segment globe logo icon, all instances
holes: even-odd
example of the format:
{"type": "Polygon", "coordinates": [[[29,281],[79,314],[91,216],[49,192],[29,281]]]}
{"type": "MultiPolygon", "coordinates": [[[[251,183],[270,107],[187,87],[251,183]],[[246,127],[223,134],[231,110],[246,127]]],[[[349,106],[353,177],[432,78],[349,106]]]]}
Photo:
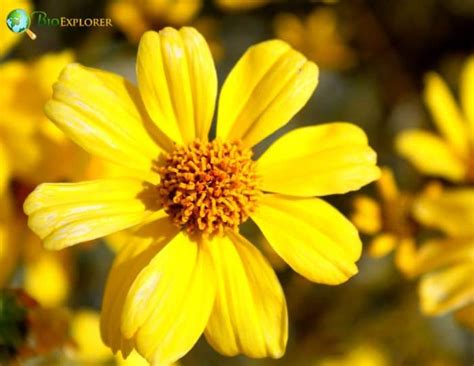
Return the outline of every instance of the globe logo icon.
{"type": "Polygon", "coordinates": [[[7,25],[10,30],[15,33],[21,33],[26,32],[31,39],[35,39],[37,37],[33,32],[29,30],[30,23],[30,18],[26,11],[22,9],[14,9],[7,15],[6,22],[7,25]]]}

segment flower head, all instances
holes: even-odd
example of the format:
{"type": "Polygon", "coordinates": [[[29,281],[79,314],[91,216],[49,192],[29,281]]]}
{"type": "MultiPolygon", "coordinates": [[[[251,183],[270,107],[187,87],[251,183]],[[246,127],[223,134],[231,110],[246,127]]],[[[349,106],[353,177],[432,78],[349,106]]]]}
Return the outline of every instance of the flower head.
{"type": "Polygon", "coordinates": [[[414,274],[422,276],[419,285],[419,292],[422,311],[428,315],[439,315],[454,311],[459,319],[467,325],[472,327],[472,320],[469,321],[474,303],[474,286],[472,280],[474,272],[474,189],[449,189],[439,192],[438,196],[427,196],[418,198],[414,204],[414,214],[417,219],[424,224],[442,231],[447,236],[429,240],[422,244],[414,259],[414,274]]]}
{"type": "Polygon", "coordinates": [[[346,69],[352,67],[356,62],[356,56],[353,50],[348,47],[346,38],[343,33],[335,11],[328,7],[315,9],[303,19],[291,13],[281,13],[275,18],[274,25],[275,33],[277,37],[287,42],[300,51],[323,68],[334,69],[346,69]]]}
{"type": "Polygon", "coordinates": [[[193,28],[165,28],[160,33],[148,32],[141,38],[137,62],[138,88],[117,75],[72,64],[65,68],[54,88],[53,98],[46,105],[46,113],[67,135],[89,152],[123,166],[130,173],[126,176],[78,183],[41,185],[29,196],[24,206],[31,228],[41,237],[48,248],[59,249],[126,229],[132,230],[133,238],[118,254],[108,279],[102,310],[101,327],[103,339],[115,352],[120,350],[125,357],[135,348],[148,360],[158,365],[170,363],[182,357],[195,343],[203,332],[211,345],[225,355],[245,354],[252,357],[281,357],[287,340],[287,313],[283,291],[271,267],[258,250],[238,232],[239,224],[250,218],[257,224],[277,253],[295,270],[313,281],[329,284],[340,284],[356,273],[361,246],[357,231],[345,217],[322,199],[313,197],[355,190],[379,177],[375,152],[369,147],[365,133],[354,125],[341,122],[297,129],[279,139],[256,161],[252,160],[251,148],[288,122],[305,104],[316,87],[318,74],[317,66],[282,41],[273,40],[251,47],[234,67],[224,84],[218,102],[216,139],[208,141],[217,92],[217,76],[209,49],[201,35],[193,28]]]}
{"type": "Polygon", "coordinates": [[[432,115],[435,124],[441,135],[418,129],[404,131],[397,137],[396,146],[400,154],[411,162],[423,174],[442,177],[454,182],[474,182],[474,56],[471,56],[466,62],[461,74],[460,85],[460,91],[462,111],[458,106],[447,85],[438,74],[431,72],[426,77],[426,86],[424,96],[425,101],[432,115]]]}

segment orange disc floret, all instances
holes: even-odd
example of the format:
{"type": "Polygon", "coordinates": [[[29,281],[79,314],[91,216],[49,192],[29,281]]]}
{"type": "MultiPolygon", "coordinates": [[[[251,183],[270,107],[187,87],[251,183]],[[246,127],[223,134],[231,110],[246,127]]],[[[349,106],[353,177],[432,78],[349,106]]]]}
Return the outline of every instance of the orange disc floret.
{"type": "Polygon", "coordinates": [[[261,193],[257,188],[258,180],[251,150],[242,148],[240,142],[223,142],[216,140],[209,142],[195,141],[186,146],[178,146],[165,157],[164,165],[158,168],[161,180],[158,189],[162,205],[175,224],[186,229],[188,233],[208,235],[223,234],[225,228],[237,229],[239,225],[246,220],[254,209],[261,193]]]}

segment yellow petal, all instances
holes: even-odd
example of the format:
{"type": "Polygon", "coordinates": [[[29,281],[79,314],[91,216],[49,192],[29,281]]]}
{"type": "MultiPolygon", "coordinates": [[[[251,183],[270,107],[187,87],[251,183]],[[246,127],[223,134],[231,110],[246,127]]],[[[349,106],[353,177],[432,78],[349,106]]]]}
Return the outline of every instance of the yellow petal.
{"type": "Polygon", "coordinates": [[[315,89],[318,81],[318,68],[314,63],[308,62],[304,56],[291,48],[287,43],[277,40],[272,40],[252,46],[241,58],[230,73],[223,86],[219,101],[217,129],[217,136],[225,140],[242,139],[245,146],[250,147],[256,144],[287,123],[306,103],[315,89]]]}
{"type": "Polygon", "coordinates": [[[121,329],[121,318],[123,311],[124,303],[131,286],[142,269],[145,268],[161,249],[165,245],[175,237],[177,233],[177,227],[171,224],[168,218],[162,210],[161,217],[149,225],[145,225],[140,229],[136,231],[136,237],[122,248],[116,258],[108,277],[103,299],[101,321],[101,332],[104,342],[111,347],[115,354],[119,349],[125,357],[130,353],[134,344],[133,340],[127,340],[122,336],[121,329]]]}
{"type": "Polygon", "coordinates": [[[360,257],[362,245],[355,227],[339,212],[332,206],[320,199],[316,198],[299,199],[267,194],[260,199],[257,210],[251,216],[277,253],[297,272],[312,281],[327,284],[341,284],[358,272],[355,262],[360,257]]]}
{"type": "Polygon", "coordinates": [[[183,357],[195,344],[203,332],[210,316],[215,297],[215,274],[208,249],[205,244],[191,241],[185,233],[181,232],[166,245],[139,274],[130,288],[125,303],[122,316],[122,331],[125,337],[134,336],[136,347],[139,353],[154,365],[167,365],[183,357]]]}
{"type": "Polygon", "coordinates": [[[382,219],[379,204],[373,199],[367,196],[363,195],[359,195],[355,197],[353,202],[354,210],[351,216],[351,220],[358,229],[362,232],[366,234],[374,234],[380,231],[382,227],[382,219]]]}
{"type": "Polygon", "coordinates": [[[421,196],[413,203],[413,213],[417,220],[428,226],[440,229],[450,235],[457,236],[474,236],[474,189],[465,189],[456,189],[445,191],[440,197],[421,196]]]}
{"type": "Polygon", "coordinates": [[[98,238],[142,223],[151,212],[148,210],[154,210],[158,208],[153,206],[153,192],[148,192],[145,183],[138,180],[122,178],[124,179],[108,179],[77,183],[51,184],[43,184],[37,187],[26,200],[24,206],[25,213],[29,216],[28,225],[44,242],[45,246],[49,249],[61,249],[82,242],[98,238]]]}
{"type": "Polygon", "coordinates": [[[184,293],[188,282],[194,270],[199,252],[199,246],[186,238],[185,234],[181,233],[174,237],[146,267],[142,269],[134,281],[128,293],[125,301],[121,327],[123,335],[127,338],[132,338],[135,334],[144,324],[156,308],[158,306],[165,306],[168,296],[172,298],[176,295],[179,299],[184,293]]]}
{"type": "Polygon", "coordinates": [[[158,33],[151,31],[145,33],[141,38],[137,61],[137,76],[140,92],[149,114],[157,126],[176,142],[180,144],[190,142],[197,137],[206,141],[213,115],[217,90],[217,77],[211,53],[203,37],[194,28],[184,27],[180,31],[167,27],[158,33]]]}
{"type": "MultiPolygon", "coordinates": [[[[150,365],[148,361],[141,356],[138,352],[134,351],[132,351],[132,352],[125,360],[119,353],[116,357],[116,361],[118,366],[148,366],[150,365]]],[[[171,366],[179,366],[176,364],[172,364],[174,365],[168,365],[171,366]]]]}
{"type": "Polygon", "coordinates": [[[136,88],[121,77],[110,73],[81,66],[77,64],[70,64],[63,71],[58,81],[54,86],[53,99],[46,104],[45,110],[47,115],[65,134],[91,154],[101,157],[117,164],[148,173],[154,161],[164,149],[159,148],[158,143],[165,148],[170,148],[172,142],[166,142],[149,119],[141,103],[140,97],[136,88]]]}
{"type": "Polygon", "coordinates": [[[414,239],[409,237],[400,238],[400,239],[396,249],[395,256],[395,263],[397,267],[406,277],[411,278],[415,275],[415,271],[417,270],[417,262],[416,264],[417,250],[416,243],[414,239]]]}
{"type": "Polygon", "coordinates": [[[52,93],[52,86],[56,81],[60,75],[61,71],[70,63],[74,62],[74,54],[70,51],[62,51],[64,52],[52,53],[48,53],[43,55],[34,62],[32,69],[34,73],[42,92],[44,96],[50,97],[52,93]]]}
{"type": "Polygon", "coordinates": [[[381,197],[385,201],[392,201],[399,199],[400,194],[394,177],[393,172],[390,168],[384,167],[381,170],[380,179],[376,182],[378,191],[381,197]]]}
{"type": "Polygon", "coordinates": [[[418,251],[415,260],[416,274],[426,273],[443,267],[469,261],[474,264],[474,237],[466,237],[464,238],[452,238],[431,240],[424,243],[418,251]]]}
{"type": "Polygon", "coordinates": [[[463,157],[467,157],[469,147],[468,142],[466,125],[462,114],[451,92],[445,82],[438,74],[432,72],[427,74],[426,79],[426,87],[424,93],[425,101],[433,117],[434,122],[441,133],[452,148],[463,157]]]}
{"type": "Polygon", "coordinates": [[[284,354],[287,340],[287,332],[288,324],[286,304],[282,289],[273,270],[267,261],[255,247],[239,234],[229,232],[227,237],[217,237],[212,240],[212,256],[216,272],[217,284],[217,292],[216,301],[205,334],[208,341],[216,350],[225,355],[232,356],[242,353],[250,357],[257,358],[268,357],[279,358],[284,354]]]}
{"type": "Polygon", "coordinates": [[[421,279],[419,287],[419,294],[421,302],[421,310],[428,315],[439,315],[449,311],[455,310],[474,302],[474,284],[472,280],[474,277],[474,266],[472,262],[470,263],[465,263],[447,268],[447,269],[426,275],[421,279]]]}
{"type": "Polygon", "coordinates": [[[385,256],[393,250],[397,244],[397,238],[393,234],[387,233],[383,233],[376,236],[371,242],[369,248],[369,255],[375,258],[379,258],[385,256]]]}
{"type": "Polygon", "coordinates": [[[444,177],[453,181],[458,181],[463,179],[465,175],[465,167],[462,161],[444,140],[429,132],[414,129],[402,132],[396,139],[396,148],[399,154],[409,161],[421,172],[425,174],[444,177]]]}
{"type": "Polygon", "coordinates": [[[461,103],[466,119],[468,132],[470,133],[471,143],[474,146],[474,56],[470,56],[466,62],[462,71],[460,85],[460,91],[461,103]]]}
{"type": "Polygon", "coordinates": [[[355,125],[348,123],[330,123],[317,126],[299,128],[286,134],[271,145],[258,161],[258,174],[262,177],[261,188],[266,191],[305,197],[342,193],[358,189],[379,177],[381,172],[376,165],[376,153],[368,146],[366,134],[355,125]]]}
{"type": "Polygon", "coordinates": [[[162,209],[152,214],[147,218],[145,223],[136,226],[129,229],[118,232],[111,235],[107,236],[106,240],[109,245],[114,251],[118,252],[127,245],[135,245],[139,247],[146,247],[164,239],[172,234],[176,234],[179,230],[178,226],[172,225],[168,225],[170,222],[169,215],[162,209]],[[165,225],[166,230],[162,227],[165,225]]]}

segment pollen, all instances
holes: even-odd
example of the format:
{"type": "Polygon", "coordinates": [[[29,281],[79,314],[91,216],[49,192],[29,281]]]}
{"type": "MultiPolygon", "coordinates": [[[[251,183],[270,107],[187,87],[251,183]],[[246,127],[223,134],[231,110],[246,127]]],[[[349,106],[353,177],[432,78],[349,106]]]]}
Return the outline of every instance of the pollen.
{"type": "Polygon", "coordinates": [[[241,142],[223,142],[216,140],[209,142],[195,141],[185,146],[176,146],[174,150],[166,155],[164,163],[158,170],[161,179],[158,188],[162,206],[176,225],[184,229],[190,234],[200,234],[204,236],[217,235],[222,235],[227,227],[236,231],[240,224],[246,221],[255,208],[261,192],[257,189],[258,183],[255,163],[252,159],[252,150],[242,148],[241,142]]]}

